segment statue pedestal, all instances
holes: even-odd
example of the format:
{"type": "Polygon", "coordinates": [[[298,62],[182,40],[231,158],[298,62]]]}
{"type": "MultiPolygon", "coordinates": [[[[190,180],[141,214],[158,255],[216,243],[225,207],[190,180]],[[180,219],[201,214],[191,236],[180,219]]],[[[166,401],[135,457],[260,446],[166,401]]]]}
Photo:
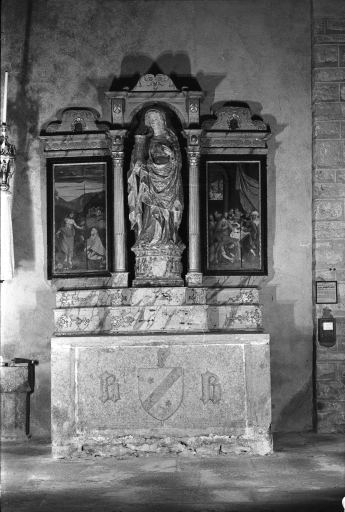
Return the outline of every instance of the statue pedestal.
{"type": "Polygon", "coordinates": [[[132,249],[136,256],[135,271],[136,278],[133,283],[133,287],[152,287],[183,286],[184,283],[181,277],[182,269],[181,259],[182,253],[185,248],[184,244],[172,244],[160,245],[156,247],[147,245],[148,246],[135,245],[132,249]]]}

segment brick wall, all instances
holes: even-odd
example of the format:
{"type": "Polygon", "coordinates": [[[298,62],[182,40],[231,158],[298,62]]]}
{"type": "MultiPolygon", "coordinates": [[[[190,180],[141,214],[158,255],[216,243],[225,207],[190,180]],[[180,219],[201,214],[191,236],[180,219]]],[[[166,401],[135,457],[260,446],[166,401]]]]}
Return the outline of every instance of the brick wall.
{"type": "MultiPolygon", "coordinates": [[[[314,217],[314,280],[338,280],[338,304],[330,305],[331,313],[337,319],[337,343],[331,348],[322,347],[316,340],[316,383],[317,427],[319,432],[345,431],[345,5],[344,16],[325,17],[326,13],[318,13],[314,14],[313,35],[313,167],[314,191],[313,197],[314,217]]],[[[317,333],[317,318],[322,316],[325,305],[315,305],[315,329],[317,333]]],[[[332,8],[327,12],[332,16],[332,8]]]]}

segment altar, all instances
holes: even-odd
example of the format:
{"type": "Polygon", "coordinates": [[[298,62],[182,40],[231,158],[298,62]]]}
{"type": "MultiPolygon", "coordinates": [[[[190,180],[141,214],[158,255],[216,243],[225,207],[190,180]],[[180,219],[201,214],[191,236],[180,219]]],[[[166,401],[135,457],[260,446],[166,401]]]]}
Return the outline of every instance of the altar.
{"type": "Polygon", "coordinates": [[[254,287],[231,287],[231,275],[264,275],[267,269],[266,240],[265,170],[269,127],[252,113],[246,104],[225,104],[200,124],[201,91],[179,90],[168,76],[162,75],[144,75],[134,88],[107,92],[113,118],[109,124],[98,121],[99,115],[92,109],[65,109],[60,120],[50,124],[42,135],[43,149],[51,175],[51,221],[49,273],[56,291],[55,332],[52,341],[52,440],[54,457],[63,457],[81,453],[118,456],[146,453],[167,453],[224,454],[249,452],[267,455],[272,449],[270,428],[271,410],[269,336],[263,332],[259,290],[254,287]],[[64,196],[72,182],[75,189],[64,196]]]}

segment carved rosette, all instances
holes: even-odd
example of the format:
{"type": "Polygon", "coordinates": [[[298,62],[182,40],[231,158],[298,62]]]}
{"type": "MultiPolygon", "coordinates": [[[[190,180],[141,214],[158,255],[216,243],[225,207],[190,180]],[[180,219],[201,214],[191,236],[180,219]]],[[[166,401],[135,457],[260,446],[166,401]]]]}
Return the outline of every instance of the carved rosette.
{"type": "Polygon", "coordinates": [[[189,121],[190,125],[198,125],[199,123],[199,115],[200,111],[199,102],[199,98],[190,98],[188,102],[188,109],[189,121]]]}
{"type": "Polygon", "coordinates": [[[183,286],[183,281],[181,277],[182,269],[181,256],[185,248],[184,244],[181,243],[176,245],[172,244],[161,245],[158,247],[146,247],[134,246],[132,249],[136,256],[135,269],[135,274],[136,278],[134,282],[134,286],[183,286]]]}
{"type": "Polygon", "coordinates": [[[123,125],[124,105],[124,100],[121,98],[117,98],[112,101],[112,120],[113,124],[119,125],[123,125]]]}

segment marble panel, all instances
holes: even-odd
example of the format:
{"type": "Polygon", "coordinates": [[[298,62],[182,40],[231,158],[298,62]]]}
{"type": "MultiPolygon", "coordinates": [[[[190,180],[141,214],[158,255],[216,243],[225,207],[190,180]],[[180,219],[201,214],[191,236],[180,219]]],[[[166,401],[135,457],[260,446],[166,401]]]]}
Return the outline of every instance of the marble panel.
{"type": "Polygon", "coordinates": [[[123,332],[170,331],[178,332],[185,331],[230,330],[261,330],[261,323],[262,315],[260,306],[248,305],[209,306],[205,305],[196,305],[174,306],[154,305],[152,306],[123,306],[105,307],[63,308],[54,310],[55,326],[55,334],[60,335],[86,333],[104,333],[109,334],[123,332]]]}
{"type": "Polygon", "coordinates": [[[93,289],[65,290],[56,292],[56,304],[57,308],[76,307],[101,306],[115,306],[119,305],[130,306],[173,305],[198,304],[206,304],[206,288],[164,287],[162,288],[154,287],[152,288],[123,288],[93,289]]]}
{"type": "Polygon", "coordinates": [[[207,310],[207,326],[209,330],[215,330],[219,329],[226,330],[262,330],[262,311],[261,306],[247,305],[229,305],[227,306],[209,306],[207,310]]]}
{"type": "Polygon", "coordinates": [[[132,306],[173,305],[209,304],[214,305],[241,304],[259,304],[259,290],[256,288],[227,288],[179,287],[153,287],[151,288],[111,288],[89,289],[61,290],[56,293],[56,304],[57,308],[72,307],[105,306],[127,305],[132,306]]]}
{"type": "Polygon", "coordinates": [[[233,451],[231,447],[246,444],[249,450],[259,453],[268,453],[272,449],[269,431],[271,418],[270,399],[269,336],[265,334],[162,334],[142,336],[128,336],[52,338],[52,409],[53,455],[58,457],[80,451],[86,446],[92,449],[102,446],[103,453],[112,453],[114,446],[120,446],[121,454],[151,451],[181,451],[180,446],[216,447],[220,454],[221,445],[229,451],[233,451]]]}
{"type": "Polygon", "coordinates": [[[129,273],[127,272],[117,272],[112,275],[112,286],[114,287],[118,287],[123,288],[128,287],[128,279],[129,273]]]}
{"type": "Polygon", "coordinates": [[[207,299],[207,304],[221,305],[232,304],[259,304],[259,292],[258,288],[208,288],[206,293],[207,299]]]}
{"type": "Polygon", "coordinates": [[[56,334],[89,333],[111,333],[141,331],[198,331],[207,329],[207,316],[206,312],[207,306],[151,306],[145,307],[127,306],[121,306],[117,307],[71,308],[55,310],[55,326],[56,334]]]}

